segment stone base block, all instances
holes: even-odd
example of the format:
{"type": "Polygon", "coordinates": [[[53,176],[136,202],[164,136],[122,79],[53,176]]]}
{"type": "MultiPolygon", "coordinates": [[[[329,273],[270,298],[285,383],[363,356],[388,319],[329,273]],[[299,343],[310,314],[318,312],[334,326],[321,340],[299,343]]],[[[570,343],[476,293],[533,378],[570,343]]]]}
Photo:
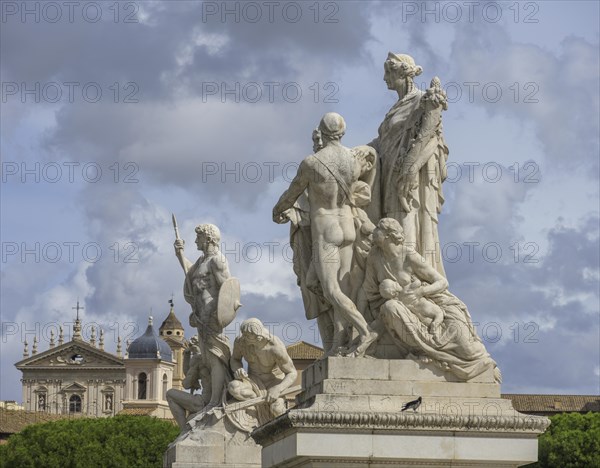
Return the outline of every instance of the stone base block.
{"type": "Polygon", "coordinates": [[[357,433],[307,432],[299,431],[264,447],[262,454],[262,466],[283,468],[336,467],[359,467],[364,468],[401,466],[436,467],[444,466],[461,467],[516,467],[537,460],[537,438],[504,437],[497,435],[478,435],[443,433],[357,433]]]}
{"type": "Polygon", "coordinates": [[[499,384],[495,382],[493,371],[490,369],[467,382],[461,382],[452,374],[441,370],[432,364],[410,360],[357,359],[333,357],[315,363],[303,372],[303,392],[297,396],[297,407],[302,408],[310,408],[326,412],[339,411],[370,411],[394,413],[399,412],[404,404],[420,396],[423,400],[420,413],[457,415],[504,416],[514,416],[515,412],[510,401],[501,398],[499,384]]]}
{"type": "Polygon", "coordinates": [[[256,444],[249,435],[235,429],[226,419],[218,420],[213,419],[181,436],[170,445],[164,455],[163,466],[167,468],[261,468],[261,447],[256,444]]]}
{"type": "Polygon", "coordinates": [[[219,445],[205,446],[200,446],[190,441],[184,441],[169,448],[165,455],[164,466],[172,468],[215,468],[219,467],[236,468],[260,468],[260,448],[251,448],[219,445]]]}
{"type": "MultiPolygon", "coordinates": [[[[304,370],[302,376],[304,390],[327,379],[334,379],[358,381],[380,381],[409,382],[414,381],[437,382],[456,382],[465,383],[449,372],[444,371],[430,363],[405,359],[377,359],[367,358],[357,359],[337,357],[333,357],[318,361],[304,370]]],[[[489,369],[470,380],[469,383],[483,383],[496,384],[493,371],[489,369]]]]}
{"type": "Polygon", "coordinates": [[[251,436],[262,446],[262,464],[263,468],[320,467],[389,467],[394,466],[515,467],[537,461],[537,437],[550,424],[546,417],[524,415],[515,411],[510,400],[500,398],[500,385],[495,382],[492,369],[467,382],[461,382],[454,376],[428,363],[403,360],[341,358],[335,357],[316,362],[303,372],[303,392],[297,396],[297,407],[254,431],[251,436]],[[421,396],[422,402],[417,411],[401,411],[403,405],[421,396]]]}

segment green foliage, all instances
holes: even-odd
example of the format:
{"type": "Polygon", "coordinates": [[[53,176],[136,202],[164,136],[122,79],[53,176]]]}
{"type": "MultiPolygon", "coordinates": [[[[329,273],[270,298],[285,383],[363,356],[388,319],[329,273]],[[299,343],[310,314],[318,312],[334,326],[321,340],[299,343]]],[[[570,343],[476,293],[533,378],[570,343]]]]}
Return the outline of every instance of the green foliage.
{"type": "Polygon", "coordinates": [[[589,412],[585,414],[573,413],[560,414],[550,417],[552,423],[548,430],[539,438],[539,461],[535,464],[527,465],[527,468],[579,468],[600,467],[600,413],[589,412]]]}
{"type": "Polygon", "coordinates": [[[86,418],[68,419],[45,423],[31,425],[18,434],[11,436],[7,444],[0,446],[0,468],[23,468],[82,468],[105,467],[109,468],[136,467],[162,467],[162,457],[169,443],[175,439],[179,431],[171,422],[146,416],[117,416],[112,418],[86,418]]]}

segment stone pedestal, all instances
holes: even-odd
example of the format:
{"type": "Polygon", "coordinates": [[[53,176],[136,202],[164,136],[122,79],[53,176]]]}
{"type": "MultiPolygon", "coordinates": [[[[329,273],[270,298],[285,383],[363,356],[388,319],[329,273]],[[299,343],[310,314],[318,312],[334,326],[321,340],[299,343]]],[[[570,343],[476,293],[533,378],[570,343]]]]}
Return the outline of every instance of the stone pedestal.
{"type": "Polygon", "coordinates": [[[336,357],[318,361],[303,372],[303,391],[297,398],[298,407],[255,430],[251,436],[262,446],[262,467],[269,467],[379,467],[404,466],[435,467],[443,466],[462,467],[515,467],[537,461],[537,437],[548,427],[549,421],[546,417],[524,415],[514,410],[511,401],[500,398],[500,385],[494,382],[494,373],[490,370],[468,382],[460,382],[451,374],[442,371],[430,364],[411,360],[399,360],[336,357]],[[401,412],[402,405],[422,396],[422,404],[418,410],[401,412]]]}
{"type": "Polygon", "coordinates": [[[164,456],[163,464],[164,468],[261,468],[261,447],[255,443],[248,434],[238,430],[225,418],[219,420],[213,415],[208,417],[192,430],[176,439],[168,448],[164,456]]]}

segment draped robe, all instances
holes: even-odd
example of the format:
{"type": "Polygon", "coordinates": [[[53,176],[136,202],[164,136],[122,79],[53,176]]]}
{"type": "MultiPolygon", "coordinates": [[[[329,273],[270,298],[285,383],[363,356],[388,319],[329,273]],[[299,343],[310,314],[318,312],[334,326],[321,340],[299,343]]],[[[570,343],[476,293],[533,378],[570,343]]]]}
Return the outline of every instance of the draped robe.
{"type": "Polygon", "coordinates": [[[445,276],[438,233],[438,218],[444,199],[442,191],[442,183],[446,176],[446,162],[448,151],[442,133],[441,116],[433,134],[428,137],[426,143],[418,147],[422,153],[417,156],[422,164],[415,175],[417,187],[410,191],[408,213],[400,204],[401,183],[399,177],[412,145],[419,134],[424,112],[421,102],[423,93],[415,87],[411,92],[396,102],[386,115],[379,128],[379,136],[368,145],[376,149],[379,156],[376,182],[373,189],[372,202],[367,211],[373,223],[384,217],[390,217],[399,221],[404,229],[405,244],[413,247],[441,274],[445,276]]]}
{"type": "MultiPolygon", "coordinates": [[[[393,271],[378,247],[374,246],[369,254],[363,288],[375,317],[382,321],[393,340],[404,352],[428,357],[441,367],[451,372],[462,380],[469,380],[491,368],[496,370],[496,364],[489,354],[476,332],[470,315],[465,304],[447,290],[426,297],[444,310],[444,317],[439,338],[433,335],[425,324],[399,300],[394,299],[386,300],[380,295],[379,286],[383,280],[388,279],[399,282],[398,276],[403,272],[393,271]]],[[[419,278],[422,282],[425,286],[425,278],[419,278]]],[[[497,375],[498,380],[500,375],[498,370],[497,375]]]]}

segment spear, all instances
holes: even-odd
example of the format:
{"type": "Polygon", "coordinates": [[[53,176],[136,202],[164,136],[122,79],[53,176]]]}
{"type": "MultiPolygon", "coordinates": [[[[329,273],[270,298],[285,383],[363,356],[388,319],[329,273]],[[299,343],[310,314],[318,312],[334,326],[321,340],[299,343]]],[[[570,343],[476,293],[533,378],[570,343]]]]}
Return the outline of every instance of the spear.
{"type": "MultiPolygon", "coordinates": [[[[172,212],[172,221],[175,233],[176,242],[181,240],[177,223],[177,221],[174,214],[172,212]]],[[[187,274],[188,269],[186,268],[185,263],[182,256],[182,250],[180,249],[176,249],[176,253],[180,261],[185,273],[187,274]]],[[[187,277],[186,279],[186,284],[187,282],[187,277]]]]}
{"type": "Polygon", "coordinates": [[[180,240],[180,237],[178,228],[177,221],[174,214],[172,214],[172,221],[175,233],[176,240],[180,240]]]}
{"type": "MultiPolygon", "coordinates": [[[[192,427],[206,415],[211,411],[218,420],[222,419],[225,415],[251,407],[266,401],[266,395],[263,395],[249,400],[223,405],[219,407],[214,407],[207,410],[204,409],[194,415],[187,423],[189,427],[192,427]]],[[[303,390],[301,386],[293,386],[281,392],[280,397],[303,390]]]]}

